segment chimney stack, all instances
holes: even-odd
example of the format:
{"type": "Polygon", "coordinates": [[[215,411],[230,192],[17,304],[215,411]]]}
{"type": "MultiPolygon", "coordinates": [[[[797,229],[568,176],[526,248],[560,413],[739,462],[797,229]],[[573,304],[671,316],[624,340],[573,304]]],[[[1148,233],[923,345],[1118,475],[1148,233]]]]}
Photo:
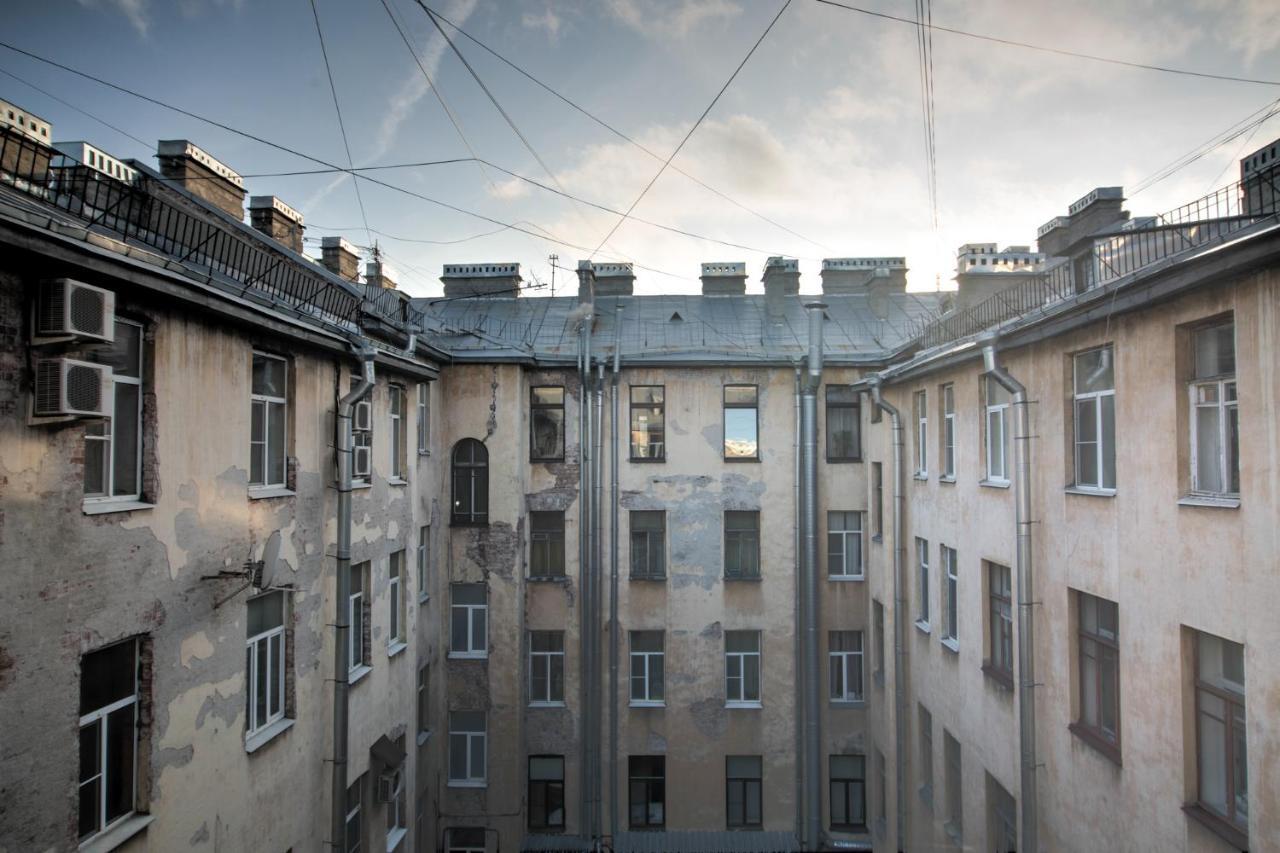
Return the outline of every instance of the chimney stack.
{"type": "Polygon", "coordinates": [[[340,236],[324,236],[322,240],[322,265],[334,274],[349,281],[357,282],[359,274],[359,256],[357,248],[340,236]]]}
{"type": "Polygon", "coordinates": [[[158,144],[157,154],[161,172],[164,177],[174,181],[186,191],[210,203],[238,221],[244,221],[245,183],[239,174],[187,140],[161,140],[158,144]]]}
{"type": "Polygon", "coordinates": [[[866,294],[874,290],[906,290],[906,259],[901,257],[869,258],[828,258],[822,260],[822,293],[827,294],[866,294]]]}
{"type": "Polygon", "coordinates": [[[703,296],[740,295],[745,295],[746,270],[744,262],[714,262],[701,264],[701,272],[702,292],[703,296]]]}
{"type": "Polygon", "coordinates": [[[250,197],[249,204],[250,219],[252,227],[275,240],[298,254],[302,254],[304,225],[302,214],[273,195],[250,197]]]}
{"type": "Polygon", "coordinates": [[[579,282],[578,299],[579,303],[593,303],[596,290],[596,274],[594,265],[588,260],[578,261],[577,274],[579,282]]]}
{"type": "Polygon", "coordinates": [[[633,263],[594,263],[592,267],[595,280],[595,295],[600,296],[633,296],[635,275],[633,263]]]}
{"type": "Polygon", "coordinates": [[[366,283],[373,285],[386,289],[397,289],[397,274],[380,259],[375,259],[366,263],[365,272],[366,283]]]}
{"type": "Polygon", "coordinates": [[[519,263],[507,262],[503,263],[463,264],[445,264],[442,279],[445,297],[477,297],[514,298],[518,296],[522,281],[519,263]]]}
{"type": "Polygon", "coordinates": [[[765,293],[766,317],[770,323],[780,323],[784,317],[787,299],[799,293],[799,273],[797,260],[780,257],[770,257],[766,262],[762,277],[765,293]]]}

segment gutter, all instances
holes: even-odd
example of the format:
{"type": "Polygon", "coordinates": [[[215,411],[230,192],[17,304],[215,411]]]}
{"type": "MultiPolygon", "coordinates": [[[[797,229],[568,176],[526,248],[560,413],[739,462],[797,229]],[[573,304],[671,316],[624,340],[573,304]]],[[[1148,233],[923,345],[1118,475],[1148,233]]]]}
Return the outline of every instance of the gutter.
{"type": "Polygon", "coordinates": [[[1021,819],[1021,850],[1025,853],[1036,853],[1038,840],[1034,657],[1034,597],[1032,563],[1030,416],[1026,388],[997,363],[996,352],[997,339],[993,334],[980,340],[986,373],[1011,394],[1014,417],[1014,449],[1017,541],[1016,560],[1018,615],[1018,669],[1021,819]]]}
{"type": "Polygon", "coordinates": [[[892,521],[893,549],[892,553],[894,610],[894,666],[896,809],[898,849],[909,849],[906,843],[906,811],[908,807],[905,746],[906,738],[906,655],[907,605],[905,600],[906,582],[903,576],[905,569],[904,514],[905,504],[904,438],[900,411],[882,397],[882,376],[874,375],[869,378],[869,386],[874,404],[890,416],[892,434],[893,498],[892,521]]]}
{"type": "Polygon", "coordinates": [[[809,350],[807,366],[801,381],[801,462],[803,485],[801,494],[800,533],[802,548],[800,639],[802,643],[800,674],[803,682],[804,830],[802,837],[804,850],[820,851],[823,841],[821,811],[821,687],[819,647],[820,616],[818,590],[817,494],[817,392],[822,380],[824,303],[816,301],[805,304],[809,322],[809,350]]]}

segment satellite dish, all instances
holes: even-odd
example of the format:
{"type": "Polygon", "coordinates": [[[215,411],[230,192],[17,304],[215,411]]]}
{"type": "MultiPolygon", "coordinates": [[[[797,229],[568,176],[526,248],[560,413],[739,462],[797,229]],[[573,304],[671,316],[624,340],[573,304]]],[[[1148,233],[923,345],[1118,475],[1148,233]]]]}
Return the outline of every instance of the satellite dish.
{"type": "Polygon", "coordinates": [[[272,587],[277,573],[281,543],[281,532],[277,530],[270,534],[264,547],[261,561],[254,565],[251,570],[251,577],[254,588],[265,589],[272,587]]]}

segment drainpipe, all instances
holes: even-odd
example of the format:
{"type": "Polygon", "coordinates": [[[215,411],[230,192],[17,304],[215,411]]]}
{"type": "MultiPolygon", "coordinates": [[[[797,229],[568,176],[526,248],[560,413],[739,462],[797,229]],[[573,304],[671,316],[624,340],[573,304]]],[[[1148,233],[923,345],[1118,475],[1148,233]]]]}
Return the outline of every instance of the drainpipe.
{"type": "Polygon", "coordinates": [[[619,478],[621,446],[619,384],[620,358],[620,337],[622,306],[617,305],[615,317],[615,327],[620,333],[615,339],[612,379],[612,411],[611,430],[613,445],[611,472],[611,533],[609,671],[609,723],[610,735],[609,782],[610,834],[611,842],[616,843],[618,831],[618,775],[617,771],[619,727],[618,720],[619,629],[618,625],[619,563],[619,527],[620,505],[619,478]]]}
{"type": "Polygon", "coordinates": [[[806,827],[803,837],[805,850],[819,850],[822,844],[820,789],[821,785],[820,678],[819,639],[817,512],[817,450],[816,399],[822,376],[824,303],[812,302],[805,305],[809,319],[809,352],[806,372],[803,378],[801,400],[802,465],[803,483],[801,519],[802,555],[802,631],[803,655],[802,670],[805,699],[803,710],[805,777],[804,807],[806,827]]]}
{"type": "Polygon", "coordinates": [[[590,619],[590,592],[591,580],[589,565],[590,500],[591,496],[589,471],[590,461],[590,330],[592,316],[589,312],[581,322],[579,342],[580,398],[579,427],[579,590],[580,614],[580,703],[581,752],[579,804],[580,810],[580,831],[584,837],[590,838],[590,705],[591,642],[593,638],[590,619]]]}
{"type": "Polygon", "coordinates": [[[1021,816],[1021,849],[1027,853],[1038,851],[1038,823],[1037,810],[1034,654],[1034,627],[1032,607],[1034,603],[1031,521],[1031,469],[1029,407],[1025,387],[1008,373],[996,360],[996,337],[988,336],[980,341],[986,373],[1011,394],[1014,417],[1014,449],[1017,541],[1016,562],[1018,609],[1018,666],[1021,816]]]}
{"type": "Polygon", "coordinates": [[[362,342],[356,349],[362,368],[360,383],[339,400],[336,413],[338,485],[336,561],[334,681],[332,783],[330,844],[336,850],[344,849],[347,778],[349,665],[348,652],[349,613],[352,518],[352,412],[355,405],[367,396],[373,386],[375,349],[362,342]]]}
{"type": "MultiPolygon", "coordinates": [[[[803,565],[801,532],[801,481],[802,477],[801,444],[802,418],[801,412],[802,372],[798,359],[794,371],[794,437],[793,446],[794,468],[793,490],[794,522],[793,550],[795,562],[794,570],[794,625],[802,625],[802,573],[803,565]]],[[[796,725],[794,741],[795,769],[795,814],[794,829],[797,838],[802,838],[804,833],[805,778],[804,773],[805,761],[803,725],[796,725]]],[[[805,702],[804,686],[800,677],[803,659],[801,644],[798,637],[794,647],[793,673],[794,681],[794,699],[797,715],[802,721],[805,702]]]]}
{"type": "Polygon", "coordinates": [[[906,562],[903,523],[905,499],[904,476],[904,434],[899,410],[883,398],[880,376],[872,376],[869,384],[874,404],[890,416],[893,443],[892,448],[893,486],[892,532],[894,543],[892,555],[894,608],[894,640],[895,762],[897,807],[896,814],[898,850],[908,849],[906,837],[906,812],[909,802],[907,794],[905,745],[906,737],[906,691],[905,682],[907,605],[905,601],[906,584],[903,574],[906,562]]]}
{"type": "Polygon", "coordinates": [[[602,816],[603,796],[601,775],[602,771],[602,672],[600,667],[603,599],[603,553],[601,505],[603,488],[603,453],[602,436],[605,363],[603,353],[599,361],[595,392],[595,411],[593,435],[594,444],[592,473],[593,485],[592,514],[593,518],[592,591],[593,666],[592,679],[592,743],[593,751],[592,774],[592,838],[599,839],[602,833],[602,816]]]}

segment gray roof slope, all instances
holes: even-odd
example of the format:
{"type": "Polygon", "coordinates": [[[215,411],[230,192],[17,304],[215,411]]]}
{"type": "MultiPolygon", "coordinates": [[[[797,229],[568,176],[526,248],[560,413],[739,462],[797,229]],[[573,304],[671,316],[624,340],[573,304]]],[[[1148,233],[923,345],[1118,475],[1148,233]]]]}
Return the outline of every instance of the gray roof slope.
{"type": "MultiPolygon", "coordinates": [[[[611,352],[616,340],[620,344],[622,358],[629,362],[672,363],[791,362],[808,352],[808,322],[803,304],[818,299],[827,304],[823,351],[833,363],[875,363],[910,340],[914,324],[940,314],[941,294],[897,292],[874,296],[861,294],[803,294],[786,298],[781,322],[768,322],[764,294],[735,296],[659,295],[597,297],[592,350],[611,352]],[[615,308],[623,307],[619,324],[615,308]]],[[[503,361],[574,362],[577,358],[579,303],[576,296],[558,297],[413,299],[414,306],[424,312],[431,343],[451,353],[457,361],[503,361]]]]}

